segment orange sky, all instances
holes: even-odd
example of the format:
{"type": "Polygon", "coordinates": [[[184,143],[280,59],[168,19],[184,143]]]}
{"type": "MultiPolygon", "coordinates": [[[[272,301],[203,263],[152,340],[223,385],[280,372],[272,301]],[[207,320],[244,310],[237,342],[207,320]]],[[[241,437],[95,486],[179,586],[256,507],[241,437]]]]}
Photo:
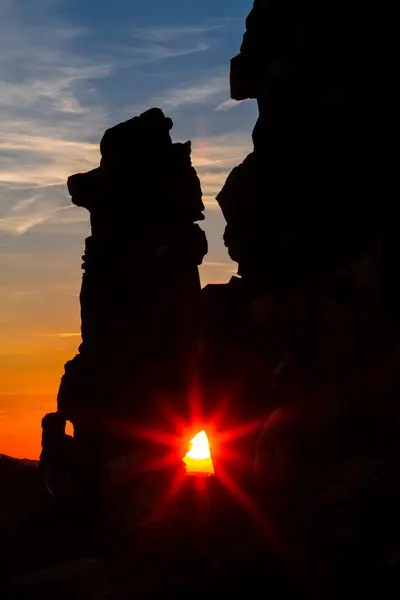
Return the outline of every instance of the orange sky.
{"type": "MultiPolygon", "coordinates": [[[[64,363],[75,355],[80,342],[79,300],[80,272],[78,263],[75,276],[75,282],[70,284],[72,291],[67,292],[63,289],[43,294],[30,291],[19,295],[3,289],[0,298],[0,314],[9,318],[0,322],[0,453],[20,458],[38,458],[40,453],[41,419],[45,413],[55,409],[57,391],[64,363]]],[[[234,269],[233,264],[207,262],[202,268],[203,283],[209,281],[223,281],[229,279],[234,269]]]]}
{"type": "MultiPolygon", "coordinates": [[[[65,362],[74,356],[80,343],[80,316],[79,295],[81,280],[81,268],[85,237],[90,235],[88,211],[73,207],[66,193],[65,184],[60,182],[54,193],[61,189],[64,204],[69,210],[48,210],[47,204],[36,213],[20,214],[20,208],[29,211],[32,204],[30,199],[19,201],[11,215],[0,221],[0,258],[0,452],[17,457],[38,458],[40,453],[41,419],[45,413],[55,409],[57,391],[65,362]]],[[[209,163],[219,162],[218,157],[224,162],[226,146],[199,144],[196,158],[205,194],[206,220],[202,225],[206,231],[209,244],[209,252],[201,269],[202,283],[227,281],[236,270],[235,265],[230,261],[222,240],[225,222],[213,198],[222,185],[227,175],[229,166],[216,175],[209,171],[209,163]]],[[[236,150],[231,148],[231,163],[236,160],[236,150]]],[[[69,164],[65,169],[64,182],[71,169],[69,164]]],[[[10,191],[10,202],[14,199],[10,191]]]]}
{"type": "MultiPolygon", "coordinates": [[[[57,392],[64,364],[74,356],[80,343],[80,314],[79,297],[84,239],[90,234],[88,212],[72,206],[66,192],[65,181],[69,173],[77,169],[77,165],[66,164],[60,176],[61,182],[51,190],[62,195],[64,209],[55,211],[45,203],[37,212],[31,213],[32,199],[19,200],[6,218],[0,220],[0,452],[17,457],[38,458],[40,453],[41,420],[45,413],[55,409],[57,392]]],[[[194,153],[194,163],[201,177],[206,207],[206,221],[202,223],[208,238],[209,252],[201,269],[202,283],[228,281],[237,268],[230,260],[222,240],[225,222],[213,198],[222,186],[231,167],[237,160],[237,153],[245,154],[251,143],[249,138],[235,149],[227,138],[222,146],[218,140],[200,140],[194,153]],[[218,174],[211,170],[215,162],[218,166],[218,174]]],[[[92,156],[88,164],[93,167],[95,163],[92,156]]],[[[8,201],[13,202],[13,188],[8,201]]]]}
{"type": "MultiPolygon", "coordinates": [[[[74,356],[80,343],[80,314],[79,297],[84,239],[90,234],[88,212],[72,206],[66,192],[65,180],[73,165],[66,165],[63,181],[52,191],[62,193],[65,209],[55,211],[46,204],[35,213],[30,213],[31,199],[19,200],[8,216],[0,221],[0,452],[17,457],[38,458],[40,451],[41,419],[45,413],[55,409],[57,391],[65,362],[74,356]]],[[[230,147],[229,165],[225,165],[228,141],[222,146],[217,143],[203,140],[199,142],[193,159],[201,177],[206,207],[206,221],[202,223],[208,238],[209,252],[201,269],[202,283],[228,281],[237,268],[230,260],[222,240],[225,222],[213,198],[223,184],[231,166],[237,160],[235,147],[230,147]],[[225,167],[216,174],[209,170],[215,161],[225,167]]],[[[10,190],[10,203],[14,200],[10,190]]]]}
{"type": "Polygon", "coordinates": [[[205,227],[209,243],[209,252],[202,270],[202,283],[227,281],[235,270],[223,245],[222,236],[225,224],[215,200],[231,169],[240,163],[253,148],[251,133],[258,116],[257,103],[253,101],[235,102],[230,98],[229,73],[230,59],[239,51],[248,14],[254,0],[191,3],[177,0],[174,14],[165,0],[101,2],[38,2],[22,0],[0,0],[0,55],[8,57],[0,67],[0,452],[19,457],[37,458],[40,451],[40,421],[46,412],[55,408],[57,391],[64,363],[74,356],[79,345],[79,295],[84,238],[89,235],[88,212],[72,205],[66,186],[67,176],[97,167],[100,159],[99,143],[106,129],[153,106],[161,107],[174,121],[173,141],[192,141],[192,159],[201,180],[207,212],[205,227]],[[101,10],[89,10],[87,4],[101,5],[101,10]]]}

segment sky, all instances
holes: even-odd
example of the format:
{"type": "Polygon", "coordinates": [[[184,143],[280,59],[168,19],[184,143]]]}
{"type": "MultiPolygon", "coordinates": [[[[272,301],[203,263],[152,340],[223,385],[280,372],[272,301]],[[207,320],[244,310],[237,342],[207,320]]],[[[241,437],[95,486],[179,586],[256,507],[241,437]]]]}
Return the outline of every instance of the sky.
{"type": "Polygon", "coordinates": [[[72,205],[65,185],[68,175],[93,168],[99,164],[99,142],[106,128],[154,106],[162,108],[174,121],[173,141],[192,140],[193,162],[201,179],[206,207],[206,221],[202,224],[209,239],[209,253],[201,269],[202,284],[228,281],[237,268],[229,259],[222,240],[224,221],[215,200],[230,170],[244,159],[252,147],[251,133],[256,120],[256,105],[253,101],[233,102],[229,94],[229,61],[239,50],[252,0],[173,0],[40,0],[0,0],[0,452],[18,457],[38,458],[40,450],[40,422],[45,413],[55,409],[57,391],[64,363],[75,355],[80,341],[79,296],[84,239],[89,235],[89,213],[72,205]]]}

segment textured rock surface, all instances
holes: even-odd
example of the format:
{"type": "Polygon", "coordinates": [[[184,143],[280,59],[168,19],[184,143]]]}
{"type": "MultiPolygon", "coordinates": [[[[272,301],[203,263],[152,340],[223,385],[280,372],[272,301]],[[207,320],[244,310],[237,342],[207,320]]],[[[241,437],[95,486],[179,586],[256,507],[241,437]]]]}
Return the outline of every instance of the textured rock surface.
{"type": "Polygon", "coordinates": [[[58,413],[75,424],[75,436],[77,443],[83,438],[91,452],[97,453],[106,448],[103,436],[110,436],[123,446],[132,425],[151,425],[156,416],[160,425],[160,405],[163,401],[180,414],[185,413],[186,391],[193,373],[196,332],[197,306],[200,290],[198,267],[207,251],[207,244],[204,233],[195,222],[202,219],[203,204],[200,183],[190,157],[191,143],[172,143],[170,132],[173,122],[158,109],[152,109],[141,115],[108,130],[101,141],[101,165],[90,172],[71,176],[67,185],[74,204],[86,208],[90,213],[92,235],[86,241],[83,268],[84,272],[81,291],[82,344],[76,357],[66,364],[58,396],[58,413]],[[96,442],[97,435],[103,442],[96,442]]]}

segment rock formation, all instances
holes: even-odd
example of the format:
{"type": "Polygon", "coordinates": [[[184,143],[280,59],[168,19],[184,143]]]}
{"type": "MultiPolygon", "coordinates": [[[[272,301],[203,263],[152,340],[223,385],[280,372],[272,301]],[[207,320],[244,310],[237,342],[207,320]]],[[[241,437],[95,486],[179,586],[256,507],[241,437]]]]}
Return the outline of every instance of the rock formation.
{"type": "MultiPolygon", "coordinates": [[[[382,195],[382,167],[377,149],[382,138],[382,124],[379,118],[373,118],[379,91],[371,88],[371,69],[378,59],[378,41],[372,41],[359,21],[360,15],[355,3],[309,1],[300,3],[292,0],[257,0],[247,20],[247,28],[239,54],[231,61],[231,90],[233,99],[257,98],[259,117],[253,133],[254,151],[232,172],[218,198],[227,223],[225,242],[233,259],[239,262],[239,273],[247,278],[262,279],[269,285],[303,279],[342,267],[374,245],[382,225],[377,203],[365,201],[382,195]]],[[[369,8],[362,14],[368,23],[369,8]]]]}
{"type": "Polygon", "coordinates": [[[193,374],[198,300],[200,292],[199,267],[207,250],[205,234],[195,222],[204,218],[201,186],[195,170],[191,164],[191,143],[172,143],[170,133],[173,123],[160,109],[151,109],[141,115],[107,130],[100,144],[101,162],[99,167],[86,173],[71,176],[68,181],[68,188],[74,204],[90,211],[91,235],[86,241],[83,268],[84,272],[80,296],[82,328],[82,342],[77,356],[66,364],[58,395],[58,415],[61,420],[69,420],[74,424],[76,442],[84,447],[83,454],[92,453],[98,457],[118,455],[134,440],[134,425],[150,426],[162,419],[161,404],[167,404],[177,413],[185,415],[188,385],[193,374]]]}
{"type": "Polygon", "coordinates": [[[378,32],[378,14],[365,6],[362,23],[356,3],[283,0],[256,0],[246,22],[247,26],[240,52],[231,62],[231,96],[236,100],[257,99],[259,116],[253,132],[254,150],[229,176],[217,199],[227,222],[224,239],[231,258],[238,263],[239,279],[235,278],[228,289],[208,286],[203,295],[204,302],[224,330],[212,344],[223,345],[226,338],[238,352],[226,354],[220,346],[216,351],[222,367],[217,370],[208,359],[209,390],[216,386],[212,379],[223,379],[221,386],[226,386],[231,371],[249,381],[250,388],[266,386],[254,376],[255,351],[264,364],[264,377],[274,361],[276,365],[295,354],[320,354],[322,344],[336,340],[335,360],[350,356],[353,340],[362,348],[361,338],[369,337],[369,348],[388,317],[376,305],[386,297],[386,309],[391,306],[392,331],[396,320],[395,300],[398,296],[393,267],[399,255],[396,235],[390,218],[385,135],[384,107],[388,97],[382,69],[375,69],[384,54],[379,37],[371,39],[368,23],[378,32]],[[232,307],[232,320],[222,319],[217,307],[223,297],[232,307]],[[238,325],[236,318],[240,313],[244,326],[238,325]],[[375,82],[371,90],[372,70],[375,82]]]}
{"type": "MultiPolygon", "coordinates": [[[[231,85],[233,99],[257,98],[260,115],[253,133],[254,151],[231,173],[218,199],[227,222],[225,241],[231,257],[239,263],[239,275],[225,285],[210,285],[200,294],[197,268],[207,250],[204,235],[195,223],[203,212],[199,182],[190,162],[190,144],[172,144],[169,133],[173,123],[156,108],[106,132],[101,145],[101,167],[69,178],[69,188],[75,204],[89,209],[93,234],[86,242],[82,291],[82,343],[78,357],[67,363],[58,398],[58,413],[44,419],[43,456],[46,463],[48,445],[63,457],[71,440],[63,436],[66,418],[74,422],[77,448],[97,459],[120,455],[134,438],[134,423],[160,422],[159,403],[166,402],[183,417],[188,386],[196,364],[198,299],[202,296],[199,378],[209,416],[217,409],[225,433],[255,432],[264,425],[254,452],[254,434],[219,455],[214,483],[218,483],[219,459],[229,458],[235,470],[230,490],[250,515],[243,529],[257,536],[214,561],[210,579],[201,561],[241,534],[237,511],[231,511],[225,493],[216,504],[208,501],[214,494],[183,494],[172,518],[138,531],[134,508],[150,506],[152,497],[166,497],[170,473],[163,469],[164,489],[157,476],[146,486],[133,484],[133,496],[113,494],[112,534],[105,545],[116,554],[109,562],[122,567],[128,579],[134,580],[126,597],[141,593],[139,572],[151,581],[163,579],[163,563],[172,586],[186,578],[187,588],[172,598],[207,597],[218,591],[254,597],[267,586],[270,597],[324,598],[330,600],[371,595],[388,599],[399,586],[399,409],[398,296],[396,276],[398,244],[386,202],[388,187],[383,127],[386,95],[377,19],[381,9],[342,0],[255,0],[240,54],[232,60],[231,85]],[[131,517],[135,546],[115,543],[125,537],[127,520],[119,518],[122,512],[131,517]],[[208,508],[213,508],[221,539],[211,544],[208,508]],[[195,497],[208,509],[195,515],[195,497]],[[251,487],[242,475],[251,475],[251,487]]],[[[136,452],[126,466],[130,486],[138,461],[136,452]]],[[[167,584],[155,594],[169,597],[167,584]]]]}
{"type": "MultiPolygon", "coordinates": [[[[278,539],[290,569],[302,573],[300,585],[307,584],[307,597],[346,598],[372,590],[385,597],[400,573],[391,549],[398,548],[399,528],[395,527],[395,507],[399,499],[399,366],[398,244],[391,208],[391,167],[386,136],[391,123],[388,65],[393,57],[387,52],[379,24],[388,14],[382,9],[341,1],[255,0],[240,52],[231,62],[231,90],[233,99],[257,98],[260,116],[253,132],[254,150],[231,174],[217,198],[226,219],[225,243],[232,259],[238,262],[240,277],[223,286],[207,286],[202,297],[207,310],[206,335],[202,353],[202,380],[212,404],[217,401],[213,389],[229,400],[229,411],[249,423],[260,423],[265,413],[271,412],[257,446],[258,498],[272,526],[262,548],[240,559],[243,594],[251,581],[265,582],[265,565],[270,564],[269,549],[278,539]],[[218,336],[212,333],[218,323],[218,336]]],[[[235,562],[228,561],[226,573],[238,572],[235,562]]],[[[249,461],[253,455],[254,436],[247,444],[249,461]]]]}

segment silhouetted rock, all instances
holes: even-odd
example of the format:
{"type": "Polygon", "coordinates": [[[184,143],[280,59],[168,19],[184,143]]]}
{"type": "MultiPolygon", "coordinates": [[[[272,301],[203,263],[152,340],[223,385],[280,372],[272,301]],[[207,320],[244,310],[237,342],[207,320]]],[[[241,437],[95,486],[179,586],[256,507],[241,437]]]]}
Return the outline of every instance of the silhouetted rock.
{"type": "MultiPolygon", "coordinates": [[[[317,361],[316,373],[330,362],[336,369],[379,351],[382,344],[393,344],[398,314],[394,264],[399,256],[394,228],[389,225],[391,212],[382,193],[386,172],[384,142],[385,126],[377,111],[383,104],[388,87],[376,73],[376,84],[382,88],[370,91],[371,65],[383,51],[379,39],[370,39],[368,28],[359,26],[359,12],[355,3],[278,0],[257,0],[246,22],[247,28],[239,55],[231,60],[231,94],[234,99],[257,98],[259,117],[253,132],[254,150],[230,174],[217,199],[227,223],[224,238],[230,257],[237,262],[241,283],[233,281],[226,286],[210,286],[203,293],[206,310],[206,341],[202,353],[203,380],[208,391],[228,385],[230,365],[235,365],[231,387],[243,391],[235,406],[246,414],[259,415],[264,401],[266,409],[280,402],[270,390],[254,394],[249,391],[258,379],[251,365],[257,363],[266,375],[265,386],[274,386],[270,375],[280,364],[300,355],[302,361],[317,361]],[[211,323],[216,323],[220,335],[213,336],[211,323]],[[219,303],[224,305],[217,318],[214,314],[219,303]],[[219,355],[218,366],[210,357],[219,355]]],[[[380,21],[376,12],[366,8],[363,14],[364,24],[380,21]]]]}
{"type": "MultiPolygon", "coordinates": [[[[265,581],[272,546],[291,574],[299,575],[309,597],[340,598],[369,593],[394,598],[390,589],[399,580],[398,553],[400,535],[394,511],[399,499],[399,366],[397,348],[399,340],[398,244],[393,209],[388,205],[393,181],[387,136],[393,116],[390,88],[392,54],[381,33],[390,38],[386,9],[340,1],[255,0],[240,53],[231,62],[231,94],[233,99],[257,98],[259,117],[253,132],[254,151],[231,173],[217,198],[227,223],[224,241],[241,277],[221,286],[209,286],[203,291],[205,332],[201,355],[202,385],[211,406],[225,399],[227,406],[224,417],[230,431],[229,415],[234,414],[244,433],[248,427],[247,455],[235,441],[232,445],[239,455],[224,465],[228,469],[250,468],[255,455],[257,508],[265,518],[264,544],[239,563],[249,566],[240,583],[246,591],[251,581],[265,581]],[[262,433],[255,444],[257,427],[269,411],[262,433]]],[[[241,570],[229,556],[221,587],[241,570]]]]}
{"type": "Polygon", "coordinates": [[[397,342],[395,273],[397,266],[396,228],[382,194],[384,145],[382,141],[382,113],[373,106],[382,90],[377,73],[378,38],[371,34],[371,10],[365,4],[361,15],[354,2],[305,0],[255,0],[240,54],[231,61],[232,98],[257,98],[260,115],[253,133],[254,151],[234,170],[217,198],[228,224],[224,239],[232,258],[239,263],[239,275],[225,285],[208,285],[201,295],[197,267],[207,250],[204,234],[194,223],[202,216],[200,183],[190,161],[190,144],[172,144],[170,132],[172,124],[157,108],[107,131],[101,145],[101,167],[70,178],[68,183],[74,204],[87,208],[91,215],[92,236],[86,240],[82,289],[82,343],[79,355],[67,364],[58,397],[59,415],[44,422],[44,449],[64,439],[64,420],[73,420],[79,459],[76,480],[87,515],[108,515],[105,554],[127,596],[171,592],[175,598],[238,591],[251,599],[267,586],[271,597],[353,598],[373,590],[377,597],[390,597],[389,588],[398,591],[399,531],[396,516],[399,499],[399,392],[400,388],[397,342]],[[136,426],[162,426],[161,403],[184,418],[189,384],[197,368],[207,418],[215,416],[228,441],[215,459],[217,502],[211,486],[184,492],[171,505],[162,505],[156,520],[148,518],[155,497],[170,498],[180,469],[163,467],[148,474],[147,446],[137,451],[136,426]],[[103,472],[95,464],[133,450],[132,460],[110,462],[103,472]],[[249,534],[250,541],[225,554],[227,545],[249,534]],[[188,584],[178,597],[173,587],[183,580],[188,584]],[[102,486],[107,487],[108,497],[99,508],[102,486]],[[215,551],[220,558],[206,577],[215,551]],[[222,481],[232,493],[228,502],[222,481]],[[155,562],[160,578],[153,582],[155,562]],[[238,501],[239,511],[229,504],[238,501]]]}
{"type": "MultiPolygon", "coordinates": [[[[359,26],[359,13],[356,3],[307,1],[300,3],[289,0],[257,0],[247,20],[247,29],[239,55],[231,61],[231,96],[236,99],[257,98],[260,114],[253,133],[254,151],[230,176],[217,198],[228,223],[224,240],[234,261],[238,261],[240,275],[259,278],[261,272],[266,284],[318,276],[342,267],[372,248],[383,231],[384,200],[366,202],[365,198],[381,197],[385,168],[381,151],[385,128],[377,112],[377,98],[384,90],[371,89],[370,59],[376,60],[382,51],[379,39],[371,39],[364,23],[372,23],[379,17],[368,8],[363,12],[364,28],[359,26]]],[[[374,85],[382,82],[378,75],[374,85]]]]}
{"type": "Polygon", "coordinates": [[[84,271],[81,293],[82,343],[77,356],[66,364],[58,396],[58,414],[74,423],[78,454],[97,459],[121,454],[134,442],[134,430],[139,424],[149,426],[159,419],[160,405],[164,402],[181,415],[186,413],[186,391],[193,373],[196,348],[197,313],[200,290],[198,267],[207,251],[206,236],[195,222],[204,218],[201,185],[191,162],[191,143],[173,143],[170,136],[172,121],[159,109],[151,109],[141,115],[107,130],[101,142],[101,167],[70,177],[67,181],[73,204],[86,208],[90,213],[92,235],[86,241],[83,267],[84,271]]]}

